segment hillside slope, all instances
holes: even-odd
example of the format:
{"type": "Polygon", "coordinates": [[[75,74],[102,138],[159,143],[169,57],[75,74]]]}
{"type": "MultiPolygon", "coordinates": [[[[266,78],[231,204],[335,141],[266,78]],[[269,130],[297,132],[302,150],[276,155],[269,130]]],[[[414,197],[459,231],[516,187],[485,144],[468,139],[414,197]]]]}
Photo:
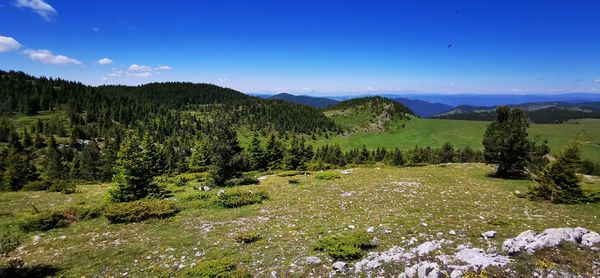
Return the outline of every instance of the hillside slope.
{"type": "Polygon", "coordinates": [[[339,101],[327,98],[319,97],[315,97],[303,95],[293,95],[285,93],[282,93],[269,97],[269,99],[274,99],[283,100],[312,107],[319,108],[325,108],[337,104],[339,101]]]}
{"type": "Polygon", "coordinates": [[[374,96],[376,97],[365,97],[352,99],[344,101],[329,107],[325,111],[325,115],[331,118],[343,129],[350,132],[363,131],[381,132],[387,130],[388,125],[396,120],[408,118],[414,114],[410,109],[398,102],[384,97],[374,96]]]}

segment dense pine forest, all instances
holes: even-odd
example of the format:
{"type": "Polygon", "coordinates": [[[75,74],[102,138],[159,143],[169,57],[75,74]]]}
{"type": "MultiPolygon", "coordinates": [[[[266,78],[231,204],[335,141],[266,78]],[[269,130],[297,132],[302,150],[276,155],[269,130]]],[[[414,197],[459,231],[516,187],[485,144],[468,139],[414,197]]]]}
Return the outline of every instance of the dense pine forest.
{"type": "MultiPolygon", "coordinates": [[[[37,78],[21,72],[1,72],[0,96],[4,101],[0,107],[0,149],[3,158],[0,162],[2,189],[11,191],[23,189],[69,191],[72,181],[110,181],[118,172],[119,166],[137,155],[123,151],[135,149],[140,153],[150,151],[148,161],[137,161],[151,168],[160,168],[155,173],[180,173],[190,171],[209,171],[216,182],[222,184],[229,180],[241,178],[243,172],[284,169],[291,170],[319,170],[354,164],[365,164],[383,162],[393,165],[417,165],[450,162],[483,161],[482,152],[470,148],[456,149],[448,143],[439,149],[417,147],[404,153],[398,149],[379,148],[370,151],[365,147],[343,152],[338,144],[315,147],[306,143],[307,139],[336,133],[342,131],[318,109],[278,100],[264,100],[229,89],[207,84],[177,83],[156,83],[139,86],[106,86],[94,87],[58,79],[37,78]],[[237,133],[241,129],[253,134],[249,146],[241,148],[237,133]],[[13,119],[21,117],[33,118],[42,114],[47,116],[25,125],[15,125],[13,119]]],[[[413,113],[401,104],[378,97],[347,101],[336,105],[334,109],[348,109],[362,103],[367,103],[382,111],[384,106],[393,106],[391,117],[401,117],[413,113]]]]}

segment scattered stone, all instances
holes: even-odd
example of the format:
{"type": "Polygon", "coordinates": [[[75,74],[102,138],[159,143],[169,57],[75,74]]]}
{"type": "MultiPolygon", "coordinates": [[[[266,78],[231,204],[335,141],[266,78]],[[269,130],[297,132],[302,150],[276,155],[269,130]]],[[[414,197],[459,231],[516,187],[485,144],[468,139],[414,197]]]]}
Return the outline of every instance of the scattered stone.
{"type": "Polygon", "coordinates": [[[273,271],[272,270],[271,275],[273,278],[277,278],[277,271],[273,271]]]}
{"type": "Polygon", "coordinates": [[[585,245],[586,246],[591,247],[598,243],[600,243],[600,236],[598,233],[594,232],[590,232],[582,236],[581,244],[585,245]]]}
{"type": "Polygon", "coordinates": [[[350,191],[352,192],[344,192],[341,194],[343,198],[344,197],[349,197],[353,195],[354,193],[354,191],[350,191]]]}
{"type": "Polygon", "coordinates": [[[552,228],[544,230],[540,235],[531,230],[525,231],[518,235],[517,237],[505,240],[503,244],[503,251],[512,254],[524,251],[531,254],[540,249],[556,247],[565,242],[569,242],[577,244],[581,244],[587,246],[594,240],[600,241],[600,236],[596,233],[583,228],[580,227],[576,228],[552,228]],[[583,239],[585,236],[585,244],[583,239]]]}
{"type": "Polygon", "coordinates": [[[491,238],[495,238],[497,233],[498,232],[491,230],[493,231],[488,231],[481,234],[485,239],[491,238]]]}
{"type": "Polygon", "coordinates": [[[355,229],[355,226],[353,225],[348,225],[347,227],[350,229],[355,229]]]}
{"type": "Polygon", "coordinates": [[[306,263],[312,265],[321,264],[321,259],[315,256],[311,256],[306,258],[306,263]]]}
{"type": "Polygon", "coordinates": [[[212,188],[208,186],[202,186],[202,191],[210,191],[212,188]]]}
{"type": "Polygon", "coordinates": [[[345,272],[347,270],[348,266],[349,265],[345,262],[341,261],[338,261],[334,263],[332,267],[334,271],[339,272],[345,272]]]}
{"type": "Polygon", "coordinates": [[[451,230],[447,233],[451,235],[456,235],[456,231],[452,230],[451,230]]]}
{"type": "Polygon", "coordinates": [[[508,257],[495,254],[486,254],[483,249],[475,248],[464,248],[455,253],[453,257],[457,260],[467,263],[468,267],[473,267],[476,269],[483,269],[489,266],[503,266],[511,262],[508,257]]]}
{"type": "Polygon", "coordinates": [[[434,240],[435,241],[431,241],[423,243],[415,248],[411,249],[411,251],[414,250],[420,256],[426,255],[426,254],[430,253],[430,252],[441,248],[441,246],[440,241],[434,240]]]}
{"type": "Polygon", "coordinates": [[[265,175],[263,176],[262,176],[258,178],[256,178],[260,181],[264,180],[269,176],[265,175]]]}
{"type": "Polygon", "coordinates": [[[220,190],[219,190],[217,195],[220,196],[224,194],[226,192],[222,189],[220,190]]]}
{"type": "Polygon", "coordinates": [[[350,175],[352,173],[352,169],[348,169],[346,170],[342,170],[341,173],[345,175],[350,175]]]}
{"type": "Polygon", "coordinates": [[[373,246],[377,246],[379,242],[377,237],[373,237],[370,242],[370,245],[373,246]]]}
{"type": "Polygon", "coordinates": [[[421,262],[417,264],[407,268],[405,270],[400,276],[402,278],[418,277],[421,278],[436,278],[440,276],[439,273],[440,269],[437,263],[430,262],[421,262]]]}
{"type": "Polygon", "coordinates": [[[368,227],[367,230],[368,233],[372,233],[375,232],[375,228],[371,226],[372,227],[368,227]]]}

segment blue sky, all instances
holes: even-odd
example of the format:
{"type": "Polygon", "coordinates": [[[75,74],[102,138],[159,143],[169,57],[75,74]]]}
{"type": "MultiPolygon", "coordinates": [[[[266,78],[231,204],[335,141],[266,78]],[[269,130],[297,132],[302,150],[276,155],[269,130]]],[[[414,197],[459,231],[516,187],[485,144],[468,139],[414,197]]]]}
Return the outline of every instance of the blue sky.
{"type": "Polygon", "coordinates": [[[381,92],[496,93],[539,93],[600,92],[600,1],[432,1],[152,1],[1,0],[0,5],[0,68],[6,70],[21,70],[31,74],[58,77],[90,84],[138,84],[159,81],[185,81],[214,83],[247,92],[283,92],[333,95],[337,94],[381,92]]]}

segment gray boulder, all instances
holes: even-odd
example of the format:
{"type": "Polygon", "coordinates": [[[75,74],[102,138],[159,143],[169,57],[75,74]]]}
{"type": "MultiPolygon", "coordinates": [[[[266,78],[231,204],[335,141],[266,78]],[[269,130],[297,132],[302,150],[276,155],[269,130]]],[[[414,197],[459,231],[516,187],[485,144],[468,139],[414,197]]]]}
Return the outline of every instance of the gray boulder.
{"type": "Polygon", "coordinates": [[[502,250],[510,254],[524,251],[531,254],[540,249],[556,247],[563,243],[568,242],[579,244],[583,244],[583,238],[585,235],[586,243],[588,243],[595,238],[594,233],[586,229],[578,227],[579,228],[552,228],[544,230],[540,235],[531,230],[526,231],[511,239],[507,239],[503,244],[502,250]]]}
{"type": "Polygon", "coordinates": [[[306,263],[312,265],[321,264],[321,259],[315,256],[311,256],[306,258],[306,263]]]}
{"type": "Polygon", "coordinates": [[[340,261],[338,261],[334,263],[332,267],[334,271],[339,272],[343,272],[347,271],[348,267],[348,264],[346,262],[340,261]]]}

